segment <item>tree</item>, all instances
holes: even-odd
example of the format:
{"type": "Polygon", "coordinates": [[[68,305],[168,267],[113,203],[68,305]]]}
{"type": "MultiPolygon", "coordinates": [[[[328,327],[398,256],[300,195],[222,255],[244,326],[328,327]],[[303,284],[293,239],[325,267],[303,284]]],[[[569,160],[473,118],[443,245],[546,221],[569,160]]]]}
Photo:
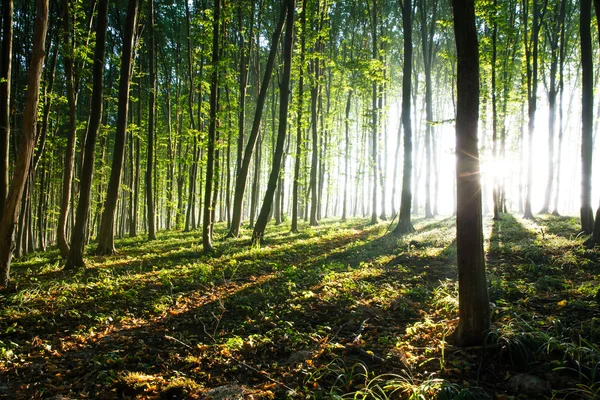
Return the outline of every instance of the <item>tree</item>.
{"type": "Polygon", "coordinates": [[[411,216],[412,194],[411,190],[412,180],[412,136],[411,113],[411,95],[412,73],[412,11],[411,0],[405,0],[401,3],[404,37],[404,46],[402,100],[401,123],[404,129],[404,149],[403,172],[400,210],[398,223],[393,232],[397,234],[404,234],[414,231],[411,220],[411,216]]]}
{"type": "Polygon", "coordinates": [[[213,29],[212,62],[212,75],[210,93],[210,107],[207,156],[206,174],[204,198],[203,223],[202,238],[204,252],[210,252],[213,250],[212,241],[212,215],[213,203],[212,199],[213,183],[218,177],[218,173],[214,174],[215,164],[215,142],[217,119],[219,72],[218,74],[219,62],[219,38],[220,0],[214,0],[213,29]]]}
{"type": "Polygon", "coordinates": [[[75,151],[77,132],[77,121],[76,110],[77,98],[75,86],[74,56],[75,50],[73,44],[75,39],[70,37],[70,32],[76,28],[71,26],[70,21],[73,17],[71,8],[72,4],[67,0],[63,0],[62,4],[63,10],[63,45],[65,50],[63,55],[67,92],[67,97],[69,112],[69,124],[67,138],[67,145],[64,156],[61,205],[57,229],[57,241],[60,252],[63,258],[67,258],[69,254],[69,247],[67,239],[67,219],[69,212],[71,203],[72,185],[75,157],[75,151]]]}
{"type": "Polygon", "coordinates": [[[242,208],[247,179],[252,156],[260,133],[260,129],[261,121],[269,85],[271,78],[278,46],[286,15],[285,6],[282,6],[278,22],[272,36],[271,45],[263,79],[256,102],[256,106],[254,119],[250,134],[245,148],[241,167],[237,174],[236,179],[231,228],[228,237],[238,237],[242,216],[242,208]]]}
{"type": "Polygon", "coordinates": [[[12,63],[13,22],[13,0],[3,0],[2,5],[3,12],[2,15],[3,22],[2,41],[2,61],[0,73],[0,178],[0,219],[4,212],[8,186],[9,182],[9,148],[10,126],[11,77],[12,63]]]}
{"type": "MultiPolygon", "coordinates": [[[[372,196],[372,207],[371,224],[375,224],[378,222],[377,209],[377,193],[378,189],[377,184],[377,178],[378,170],[377,163],[378,159],[377,155],[378,151],[378,140],[377,142],[378,128],[378,84],[376,80],[373,80],[372,85],[372,108],[371,112],[372,116],[372,125],[371,160],[373,189],[372,196]]],[[[374,0],[372,7],[372,54],[373,60],[378,60],[377,28],[378,4],[376,0],[374,0]]]]}
{"type": "Polygon", "coordinates": [[[154,201],[152,178],[154,170],[153,166],[154,154],[155,105],[156,83],[156,76],[154,64],[155,37],[154,16],[154,0],[148,0],[149,37],[148,50],[150,84],[148,105],[149,109],[148,128],[147,158],[146,173],[146,193],[147,209],[148,231],[148,240],[156,240],[154,201]]]}
{"type": "Polygon", "coordinates": [[[591,205],[592,154],[593,150],[593,103],[594,77],[592,57],[591,28],[591,0],[580,0],[580,30],[582,86],[582,130],[581,153],[582,170],[581,191],[581,207],[580,211],[581,223],[582,232],[593,233],[594,217],[591,205]]]}
{"type": "Polygon", "coordinates": [[[528,148],[527,169],[527,183],[524,210],[524,218],[530,219],[534,219],[531,206],[531,200],[533,181],[533,136],[535,128],[535,120],[537,108],[538,68],[539,35],[543,19],[547,4],[547,0],[544,0],[544,5],[539,4],[541,0],[522,0],[522,11],[523,19],[526,68],[528,119],[528,140],[529,144],[528,148]],[[529,32],[529,18],[531,15],[531,32],[529,32]]]}
{"type": "Polygon", "coordinates": [[[434,41],[435,25],[437,22],[437,0],[431,1],[421,0],[419,7],[421,38],[425,79],[425,94],[426,114],[425,153],[426,151],[425,166],[425,192],[426,196],[425,207],[425,217],[430,218],[434,216],[431,203],[431,180],[432,176],[431,172],[432,161],[431,157],[433,136],[433,108],[432,67],[434,56],[434,41]],[[431,6],[431,26],[428,26],[427,21],[430,14],[430,10],[425,7],[431,6]]]}
{"type": "Polygon", "coordinates": [[[23,117],[21,136],[19,143],[15,168],[0,222],[0,288],[8,286],[10,278],[10,269],[13,247],[13,235],[25,186],[31,163],[31,159],[35,145],[39,98],[39,92],[43,65],[45,57],[45,47],[48,19],[48,0],[36,0],[36,15],[34,27],[33,45],[27,80],[27,89],[23,117]]]}
{"type": "Polygon", "coordinates": [[[118,98],[118,108],[116,132],[114,144],[113,158],[110,176],[104,208],[100,224],[100,230],[98,236],[98,243],[96,251],[96,255],[106,255],[115,253],[114,241],[114,232],[113,227],[115,219],[115,214],[119,190],[124,157],[125,138],[127,126],[127,122],[129,98],[129,91],[132,67],[132,59],[134,35],[136,25],[138,6],[139,0],[129,0],[128,4],[125,31],[123,39],[123,45],[121,57],[121,65],[118,98]]]}
{"type": "Polygon", "coordinates": [[[302,12],[300,17],[301,21],[300,56],[299,76],[297,102],[298,102],[297,108],[296,141],[296,156],[294,169],[292,209],[291,232],[298,233],[298,216],[299,196],[300,164],[301,164],[303,140],[302,133],[303,125],[302,121],[303,115],[304,79],[306,40],[306,14],[307,0],[303,0],[302,5],[302,12]]]}
{"type": "Polygon", "coordinates": [[[107,17],[109,0],[100,0],[98,7],[98,14],[96,26],[96,42],[93,69],[93,86],[91,102],[91,111],[85,144],[83,163],[80,175],[80,196],[76,211],[75,223],[71,233],[70,249],[65,268],[70,269],[84,267],[83,254],[90,210],[90,205],[95,159],[95,147],[103,110],[103,95],[104,83],[103,79],[108,21],[107,17]]]}
{"type": "Polygon", "coordinates": [[[485,271],[485,263],[483,245],[482,214],[482,204],[477,133],[479,113],[479,58],[477,33],[475,22],[474,0],[452,0],[457,57],[457,98],[456,121],[456,139],[457,215],[456,220],[457,242],[457,262],[459,285],[459,323],[450,340],[460,346],[469,346],[481,344],[490,326],[490,312],[485,271]]]}
{"type": "Polygon", "coordinates": [[[286,28],[285,36],[283,44],[283,58],[284,66],[281,79],[280,92],[280,97],[279,122],[275,152],[273,156],[273,163],[264,199],[262,205],[253,233],[253,243],[260,243],[263,238],[266,225],[268,221],[278,180],[279,178],[287,130],[287,123],[290,92],[290,85],[293,39],[295,0],[285,0],[285,4],[282,4],[282,8],[287,9],[286,28]]]}

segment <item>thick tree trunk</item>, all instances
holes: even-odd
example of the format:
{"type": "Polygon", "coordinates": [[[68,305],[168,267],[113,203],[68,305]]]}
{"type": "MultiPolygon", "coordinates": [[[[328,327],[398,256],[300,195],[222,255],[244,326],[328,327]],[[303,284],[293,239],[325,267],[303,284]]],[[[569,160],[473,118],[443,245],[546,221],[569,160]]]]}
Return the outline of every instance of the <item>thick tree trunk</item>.
{"type": "Polygon", "coordinates": [[[280,173],[287,130],[287,123],[290,92],[290,85],[292,54],[293,40],[293,34],[295,7],[295,0],[285,0],[285,5],[281,5],[287,10],[285,38],[283,44],[283,58],[284,66],[281,79],[280,92],[280,103],[279,122],[276,146],[273,158],[273,163],[264,199],[253,233],[253,243],[260,243],[264,236],[265,227],[266,227],[280,173]]]}
{"type": "Polygon", "coordinates": [[[114,241],[114,232],[113,227],[124,158],[125,137],[127,126],[127,122],[129,98],[129,92],[132,64],[132,55],[135,27],[136,27],[137,13],[139,0],[129,0],[128,5],[125,32],[123,40],[123,46],[121,58],[121,65],[118,100],[118,110],[116,131],[114,144],[113,159],[109,183],[100,226],[100,231],[98,237],[98,245],[96,251],[96,255],[106,255],[115,253],[114,241]]]}
{"type": "Polygon", "coordinates": [[[83,256],[86,234],[86,229],[88,224],[95,159],[95,145],[102,115],[103,89],[103,79],[106,43],[106,35],[108,24],[108,8],[109,0],[100,0],[98,6],[98,12],[96,32],[96,43],[93,68],[93,84],[91,113],[89,123],[88,132],[85,145],[82,169],[80,175],[80,195],[77,207],[75,223],[71,233],[71,245],[65,269],[71,269],[85,266],[83,256]]]}
{"type": "Polygon", "coordinates": [[[404,40],[403,80],[401,121],[404,128],[404,148],[403,171],[402,189],[400,211],[398,224],[394,230],[395,234],[404,234],[414,231],[411,220],[412,188],[412,136],[411,113],[412,53],[412,11],[411,0],[404,0],[402,12],[404,40]]]}
{"type": "Polygon", "coordinates": [[[17,157],[14,173],[11,181],[0,224],[0,288],[5,288],[9,285],[10,273],[10,266],[12,257],[14,228],[18,217],[18,211],[22,198],[25,185],[28,175],[35,143],[40,84],[45,54],[45,44],[48,21],[48,0],[36,0],[36,13],[31,60],[29,66],[28,73],[26,98],[23,112],[22,133],[18,146],[17,157]]]}
{"type": "Polygon", "coordinates": [[[474,0],[453,0],[454,27],[457,53],[457,113],[456,117],[457,195],[457,216],[456,220],[457,240],[457,262],[459,285],[459,322],[455,332],[450,336],[451,341],[460,346],[481,345],[490,326],[490,312],[485,271],[485,262],[483,244],[481,188],[477,134],[479,107],[479,62],[477,32],[475,20],[474,0]]]}
{"type": "Polygon", "coordinates": [[[591,0],[580,0],[580,27],[582,74],[582,131],[581,154],[582,170],[581,193],[581,207],[580,211],[581,221],[581,228],[583,232],[589,233],[593,233],[594,217],[591,205],[592,154],[593,150],[593,103],[594,77],[592,57],[591,28],[591,0]]]}

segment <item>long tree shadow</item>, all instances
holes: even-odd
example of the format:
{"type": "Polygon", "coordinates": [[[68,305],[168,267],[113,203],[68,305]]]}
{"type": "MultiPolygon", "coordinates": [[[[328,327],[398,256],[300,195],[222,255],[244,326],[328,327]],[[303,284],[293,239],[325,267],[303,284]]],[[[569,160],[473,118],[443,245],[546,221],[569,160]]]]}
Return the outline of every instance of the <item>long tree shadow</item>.
{"type": "MultiPolygon", "coordinates": [[[[413,245],[408,258],[400,263],[397,254],[405,251],[403,239],[381,234],[381,225],[363,231],[346,230],[338,234],[323,231],[324,237],[311,236],[294,243],[279,242],[269,248],[240,251],[228,244],[219,257],[202,259],[193,265],[182,265],[188,258],[176,258],[166,266],[134,266],[116,263],[96,267],[97,271],[67,276],[63,287],[44,281],[39,290],[49,292],[45,299],[35,298],[31,285],[4,303],[10,309],[0,323],[6,339],[20,346],[16,351],[23,361],[5,367],[9,390],[25,399],[43,391],[59,394],[89,393],[93,397],[107,398],[131,395],[130,390],[151,390],[147,387],[120,386],[126,373],[137,372],[151,377],[153,387],[166,387],[169,381],[182,374],[205,387],[216,386],[223,381],[239,381],[250,387],[266,381],[265,375],[254,372],[261,370],[292,387],[300,387],[304,378],[287,359],[301,349],[323,349],[328,342],[343,343],[354,340],[364,320],[370,318],[381,327],[364,333],[375,337],[378,331],[391,335],[419,317],[412,309],[431,281],[455,272],[450,259],[455,242],[439,240],[435,255],[413,245]],[[415,303],[397,302],[402,294],[415,303]],[[382,285],[389,288],[384,297],[379,294],[382,285]],[[435,268],[428,266],[434,261],[441,262],[435,268]]],[[[343,346],[322,358],[325,363],[333,357],[351,357],[343,346]]],[[[366,346],[381,353],[387,348],[378,343],[366,346]]],[[[159,250],[149,258],[149,265],[160,261],[159,250]]],[[[410,240],[430,240],[417,234],[410,240]]]]}

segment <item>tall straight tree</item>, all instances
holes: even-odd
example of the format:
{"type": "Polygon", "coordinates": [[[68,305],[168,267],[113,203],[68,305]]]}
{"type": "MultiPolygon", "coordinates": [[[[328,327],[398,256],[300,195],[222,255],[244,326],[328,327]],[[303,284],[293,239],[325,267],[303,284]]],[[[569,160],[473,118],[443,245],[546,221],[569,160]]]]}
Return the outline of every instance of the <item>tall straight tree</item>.
{"type": "MultiPolygon", "coordinates": [[[[592,235],[585,244],[589,247],[600,245],[600,205],[596,212],[593,228],[592,235]]],[[[594,0],[594,5],[596,17],[597,21],[600,20],[600,0],[594,0]]],[[[598,26],[598,33],[600,34],[600,23],[598,26]]],[[[600,35],[599,37],[600,40],[600,35]]]]}
{"type": "Polygon", "coordinates": [[[204,251],[209,252],[213,250],[212,241],[212,219],[213,215],[212,210],[213,182],[218,178],[218,173],[214,174],[215,166],[215,152],[217,116],[218,85],[219,75],[218,71],[220,56],[219,44],[220,0],[214,0],[213,21],[212,67],[212,74],[210,92],[210,106],[206,172],[204,199],[203,220],[202,238],[204,251]]]}
{"type": "Polygon", "coordinates": [[[555,175],[555,165],[556,161],[554,155],[556,128],[556,119],[557,99],[559,92],[559,84],[558,73],[560,57],[560,42],[565,40],[561,35],[563,25],[564,25],[566,9],[566,0],[559,0],[559,4],[554,4],[551,11],[551,15],[547,19],[546,27],[547,31],[547,43],[550,51],[549,84],[547,89],[549,110],[548,115],[548,176],[547,180],[543,206],[540,213],[548,213],[550,210],[550,203],[555,175]]]}
{"type": "MultiPolygon", "coordinates": [[[[372,209],[370,224],[375,224],[378,222],[377,209],[377,193],[378,189],[377,184],[378,166],[377,164],[378,142],[377,138],[378,134],[378,88],[379,84],[374,80],[372,83],[372,132],[371,155],[371,164],[373,176],[372,209]]],[[[378,5],[377,0],[373,0],[372,11],[372,54],[373,60],[378,60],[378,55],[377,25],[378,23],[378,5]]]]}
{"type": "Polygon", "coordinates": [[[69,251],[69,247],[67,239],[67,218],[69,213],[71,202],[72,185],[75,157],[75,150],[77,131],[76,98],[74,62],[73,58],[75,53],[74,42],[74,37],[71,37],[70,32],[75,31],[76,27],[71,25],[69,21],[74,20],[72,13],[75,11],[72,10],[73,4],[67,0],[62,0],[63,26],[63,49],[65,50],[63,55],[67,94],[69,123],[68,122],[67,145],[64,155],[61,204],[58,221],[57,232],[57,243],[61,254],[63,258],[68,257],[69,251]]]}
{"type": "Polygon", "coordinates": [[[27,90],[23,114],[22,129],[18,147],[16,163],[0,223],[0,288],[7,288],[10,278],[10,267],[13,249],[13,235],[26,182],[31,164],[31,160],[35,146],[40,84],[45,55],[45,45],[48,22],[48,0],[36,0],[36,14],[33,37],[33,44],[27,79],[27,90]]]}
{"type": "Polygon", "coordinates": [[[411,95],[412,73],[412,11],[411,0],[405,0],[401,3],[403,25],[404,39],[403,75],[402,100],[401,123],[404,129],[404,148],[403,171],[400,212],[398,224],[394,230],[395,234],[404,234],[414,231],[411,220],[412,191],[411,193],[412,181],[412,136],[411,113],[411,95]]]}
{"type": "Polygon", "coordinates": [[[3,21],[2,38],[2,61],[0,73],[0,178],[0,219],[4,212],[4,205],[6,200],[9,181],[9,148],[10,126],[11,73],[12,67],[13,18],[13,0],[2,0],[2,17],[3,21]]]}
{"type": "Polygon", "coordinates": [[[98,6],[98,13],[96,25],[96,40],[93,69],[93,86],[91,102],[91,111],[85,144],[83,163],[80,175],[80,196],[76,211],[75,223],[71,233],[71,245],[65,268],[70,269],[84,267],[83,255],[90,208],[95,158],[95,146],[102,116],[104,83],[103,78],[105,62],[106,38],[108,23],[108,8],[109,0],[100,0],[98,6]]]}
{"type": "Polygon", "coordinates": [[[539,36],[544,14],[546,10],[547,0],[526,0],[522,0],[522,11],[523,19],[526,67],[528,118],[528,141],[527,182],[524,210],[524,218],[533,219],[534,217],[532,212],[531,201],[533,181],[533,136],[535,128],[535,120],[537,108],[538,68],[539,36]],[[531,32],[529,29],[529,17],[531,17],[531,32]],[[539,3],[544,1],[544,5],[539,3]]]}
{"type": "Polygon", "coordinates": [[[479,59],[477,31],[475,21],[474,0],[452,0],[457,58],[456,158],[457,196],[457,215],[456,220],[457,242],[457,262],[459,285],[459,324],[450,339],[459,346],[481,345],[490,326],[490,312],[485,271],[485,264],[483,244],[482,213],[482,204],[477,131],[479,114],[479,59]]]}
{"type": "Polygon", "coordinates": [[[125,138],[127,126],[130,81],[131,77],[134,34],[136,25],[139,0],[129,0],[128,4],[126,22],[121,59],[120,79],[119,84],[117,122],[111,171],[104,208],[100,224],[100,230],[98,236],[98,245],[96,251],[96,255],[106,255],[115,253],[114,241],[114,222],[124,158],[125,138]]]}
{"type": "Polygon", "coordinates": [[[291,232],[298,233],[298,218],[299,196],[300,165],[302,161],[302,151],[303,141],[302,132],[303,126],[302,122],[304,101],[303,103],[304,91],[304,72],[306,41],[306,14],[307,0],[302,0],[301,26],[300,53],[298,90],[297,103],[298,101],[296,132],[296,153],[294,170],[293,187],[291,232]]]}
{"type": "Polygon", "coordinates": [[[434,54],[434,41],[435,25],[437,22],[437,12],[438,4],[437,0],[431,1],[421,0],[419,6],[421,40],[423,55],[423,61],[425,77],[425,93],[426,115],[425,151],[426,155],[425,160],[425,193],[426,197],[425,204],[425,217],[430,218],[434,216],[432,209],[431,199],[432,173],[432,161],[431,157],[433,141],[433,104],[432,69],[434,54]],[[428,24],[428,18],[431,18],[429,26],[428,24]]]}
{"type": "Polygon", "coordinates": [[[148,108],[149,110],[147,144],[147,158],[145,179],[146,181],[146,191],[148,230],[148,240],[156,240],[156,235],[153,184],[152,180],[154,169],[153,163],[154,159],[154,136],[155,114],[156,75],[154,63],[155,39],[154,14],[154,0],[148,0],[149,38],[148,48],[149,68],[149,76],[150,82],[148,108]]]}
{"type": "Polygon", "coordinates": [[[290,91],[290,84],[293,41],[294,16],[295,12],[295,0],[285,0],[285,4],[282,4],[282,8],[287,9],[286,26],[286,30],[283,45],[283,60],[284,64],[280,88],[280,98],[279,121],[276,145],[273,157],[273,163],[267,186],[267,188],[260,212],[253,231],[253,243],[259,243],[263,240],[264,233],[269,217],[277,184],[280,174],[284,148],[287,131],[287,125],[290,91]]]}
{"type": "Polygon", "coordinates": [[[582,74],[582,130],[581,153],[582,170],[581,191],[581,205],[580,214],[582,231],[589,233],[593,233],[594,217],[591,202],[592,155],[593,151],[593,104],[594,76],[592,54],[591,31],[591,0],[580,0],[580,31],[582,74]]]}
{"type": "Polygon", "coordinates": [[[262,82],[260,86],[259,93],[257,98],[254,119],[250,134],[244,152],[241,167],[237,174],[236,179],[231,228],[228,237],[238,237],[241,223],[243,202],[251,159],[260,133],[260,128],[263,111],[274,66],[279,42],[285,21],[286,11],[283,5],[278,22],[272,36],[271,45],[262,82]]]}

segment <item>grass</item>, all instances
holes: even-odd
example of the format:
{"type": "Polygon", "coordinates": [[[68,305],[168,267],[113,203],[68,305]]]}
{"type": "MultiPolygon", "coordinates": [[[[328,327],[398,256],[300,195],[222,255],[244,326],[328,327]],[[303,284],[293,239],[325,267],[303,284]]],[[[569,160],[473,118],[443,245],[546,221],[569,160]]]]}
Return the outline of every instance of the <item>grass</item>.
{"type": "Polygon", "coordinates": [[[317,228],[302,226],[299,234],[289,234],[289,225],[269,226],[263,248],[249,247],[250,231],[243,231],[241,238],[223,241],[225,227],[217,224],[215,253],[203,255],[199,232],[160,232],[157,241],[149,242],[142,237],[117,240],[118,255],[110,257],[89,257],[87,270],[64,272],[56,250],[28,257],[13,264],[13,274],[18,290],[0,298],[0,397],[29,399],[59,396],[93,398],[200,398],[211,389],[236,383],[252,398],[464,399],[543,398],[593,398],[600,393],[600,318],[598,314],[598,251],[584,249],[575,218],[544,216],[533,222],[506,215],[501,222],[485,221],[489,292],[493,308],[493,325],[485,347],[465,350],[446,345],[445,339],[456,325],[457,307],[455,229],[452,217],[416,221],[414,234],[398,237],[386,234],[387,223],[370,226],[367,220],[325,221],[317,228]],[[510,390],[510,378],[527,371],[554,385],[546,393],[519,393],[510,390]]]}

